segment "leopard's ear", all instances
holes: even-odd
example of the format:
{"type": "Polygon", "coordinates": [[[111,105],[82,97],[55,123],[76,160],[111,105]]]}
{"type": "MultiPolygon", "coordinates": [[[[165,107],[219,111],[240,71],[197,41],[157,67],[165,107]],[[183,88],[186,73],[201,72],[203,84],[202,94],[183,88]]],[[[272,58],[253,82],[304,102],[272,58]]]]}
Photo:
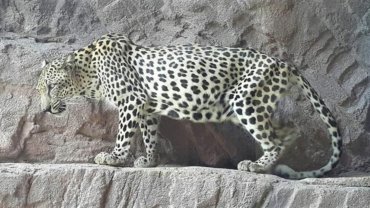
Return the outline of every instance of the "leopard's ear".
{"type": "Polygon", "coordinates": [[[69,54],[65,57],[62,69],[66,71],[72,75],[74,74],[75,68],[75,57],[74,53],[71,53],[69,54]]]}
{"type": "Polygon", "coordinates": [[[41,67],[43,68],[44,67],[49,63],[45,60],[43,60],[42,63],[41,67]]]}
{"type": "Polygon", "coordinates": [[[75,57],[74,53],[69,53],[71,54],[68,54],[65,60],[65,64],[70,65],[74,65],[75,61],[75,57]]]}

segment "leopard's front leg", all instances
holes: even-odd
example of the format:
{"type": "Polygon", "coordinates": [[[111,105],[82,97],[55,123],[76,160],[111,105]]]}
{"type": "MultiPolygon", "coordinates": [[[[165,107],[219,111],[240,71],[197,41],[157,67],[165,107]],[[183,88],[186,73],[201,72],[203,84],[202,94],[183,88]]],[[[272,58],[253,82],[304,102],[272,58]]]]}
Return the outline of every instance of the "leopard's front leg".
{"type": "Polygon", "coordinates": [[[131,141],[134,135],[137,130],[140,116],[140,112],[139,108],[132,103],[128,103],[123,107],[119,107],[119,128],[114,149],[111,153],[102,152],[97,155],[94,160],[96,164],[107,165],[117,166],[119,165],[126,166],[130,155],[130,149],[131,141]]]}
{"type": "Polygon", "coordinates": [[[160,116],[151,114],[147,113],[146,112],[140,122],[140,128],[142,135],[146,151],[146,156],[142,156],[136,159],[134,163],[135,168],[136,167],[150,167],[157,166],[158,160],[157,146],[158,140],[158,130],[160,116]]]}

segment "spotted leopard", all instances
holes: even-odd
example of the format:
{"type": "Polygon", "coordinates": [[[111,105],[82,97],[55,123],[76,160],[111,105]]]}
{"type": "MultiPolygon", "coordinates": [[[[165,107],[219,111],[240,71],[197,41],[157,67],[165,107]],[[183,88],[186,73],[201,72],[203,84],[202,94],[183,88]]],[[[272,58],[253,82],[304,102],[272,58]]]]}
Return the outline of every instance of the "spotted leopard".
{"type": "Polygon", "coordinates": [[[130,146],[135,132],[140,129],[146,150],[146,155],[135,159],[134,167],[151,167],[157,165],[158,125],[161,115],[180,120],[184,119],[196,122],[222,122],[229,121],[246,129],[262,147],[263,154],[257,161],[243,160],[237,166],[238,170],[257,172],[269,172],[289,142],[294,136],[294,132],[286,134],[285,130],[275,127],[270,119],[278,100],[283,96],[290,86],[297,85],[301,87],[303,92],[326,125],[331,138],[332,155],[326,165],[314,171],[297,172],[285,165],[279,165],[274,169],[278,173],[293,178],[319,177],[331,170],[337,164],[340,154],[341,140],[335,119],[316,92],[294,66],[253,49],[190,45],[155,47],[144,47],[135,44],[126,37],[118,34],[107,34],[85,47],[49,63],[44,62],[37,87],[41,97],[41,106],[43,110],[55,114],[63,112],[66,108],[65,102],[70,98],[82,96],[95,99],[107,99],[119,109],[119,128],[114,149],[111,153],[100,153],[95,158],[96,164],[121,165],[126,163],[130,154],[130,146]]]}

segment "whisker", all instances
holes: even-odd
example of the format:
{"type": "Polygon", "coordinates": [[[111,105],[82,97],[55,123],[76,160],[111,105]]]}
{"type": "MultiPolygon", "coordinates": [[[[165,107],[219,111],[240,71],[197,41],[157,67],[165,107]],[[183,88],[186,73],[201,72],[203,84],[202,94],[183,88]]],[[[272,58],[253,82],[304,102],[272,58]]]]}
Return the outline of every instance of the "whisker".
{"type": "Polygon", "coordinates": [[[67,105],[72,104],[72,105],[75,104],[83,104],[83,102],[68,102],[67,100],[66,104],[69,104],[67,105]]]}

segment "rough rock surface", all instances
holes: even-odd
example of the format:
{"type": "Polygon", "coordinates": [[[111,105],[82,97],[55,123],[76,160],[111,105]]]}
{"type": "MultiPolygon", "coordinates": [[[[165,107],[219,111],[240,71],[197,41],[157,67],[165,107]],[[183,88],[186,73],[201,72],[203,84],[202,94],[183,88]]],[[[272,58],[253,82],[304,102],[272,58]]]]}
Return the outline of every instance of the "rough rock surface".
{"type": "Polygon", "coordinates": [[[367,207],[370,203],[370,176],[341,178],[314,179],[298,181],[285,180],[271,175],[256,174],[233,170],[196,167],[167,167],[140,169],[126,168],[118,168],[86,164],[48,164],[38,165],[6,163],[0,165],[0,207],[87,207],[91,208],[98,207],[215,207],[241,207],[248,208],[263,207],[280,208],[291,207],[360,208],[367,207]]]}
{"type": "MultiPolygon", "coordinates": [[[[370,172],[370,85],[369,70],[370,38],[369,34],[370,20],[370,2],[365,0],[318,0],[314,1],[296,0],[237,0],[226,3],[222,0],[188,0],[155,1],[133,0],[122,1],[106,0],[33,0],[25,1],[1,0],[0,5],[0,160],[11,162],[91,162],[96,153],[113,148],[116,125],[116,111],[105,104],[82,99],[69,106],[68,111],[60,117],[39,113],[39,100],[35,87],[42,59],[50,59],[79,48],[108,32],[119,32],[127,35],[135,42],[146,46],[194,43],[244,47],[249,46],[295,63],[323,98],[337,119],[343,135],[344,151],[339,166],[332,174],[336,175],[351,171],[370,172]]],[[[228,124],[195,124],[164,119],[161,126],[162,144],[162,157],[177,164],[190,165],[203,165],[217,167],[235,167],[237,162],[245,158],[255,159],[260,151],[246,133],[228,124]]],[[[330,153],[328,136],[318,116],[294,88],[291,96],[281,101],[276,117],[279,121],[288,125],[292,123],[301,131],[302,137],[281,161],[301,170],[317,167],[325,163],[330,153]]],[[[141,145],[137,145],[136,154],[142,152],[141,145]]]]}

